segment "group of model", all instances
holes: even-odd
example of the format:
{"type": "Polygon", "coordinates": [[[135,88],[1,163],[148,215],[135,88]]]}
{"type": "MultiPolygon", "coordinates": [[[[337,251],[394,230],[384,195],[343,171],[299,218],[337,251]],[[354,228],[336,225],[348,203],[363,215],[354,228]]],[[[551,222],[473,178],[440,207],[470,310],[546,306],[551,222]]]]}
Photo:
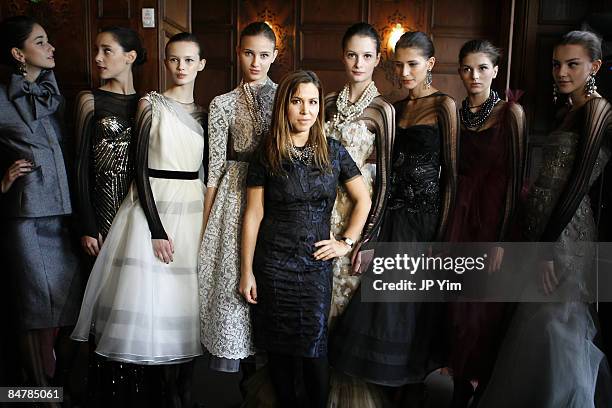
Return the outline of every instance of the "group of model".
{"type": "MultiPolygon", "coordinates": [[[[602,61],[601,41],[592,33],[577,31],[566,34],[553,50],[554,96],[564,100],[544,150],[542,170],[521,202],[526,141],[524,112],[509,93],[507,102],[490,87],[499,70],[500,51],[484,39],[466,42],[460,51],[458,71],[468,94],[461,105],[431,85],[435,46],[424,32],[405,32],[395,46],[393,59],[398,80],[408,96],[392,105],[380,95],[371,77],[380,60],[380,39],[374,27],[362,22],[349,27],[341,43],[347,82],[340,92],[325,96],[316,73],[296,70],[276,84],[266,75],[277,54],[275,33],[263,22],[251,23],[241,32],[237,52],[243,80],[237,88],[212,100],[208,113],[194,102],[194,82],[206,63],[197,38],[188,32],[174,35],[166,45],[164,62],[172,82],[166,91],[137,96],[131,68],[146,61],[145,52],[135,31],[119,27],[104,29],[96,37],[95,64],[104,86],[77,96],[75,188],[69,192],[70,167],[65,165],[61,115],[62,99],[52,71],[54,50],[43,28],[29,17],[12,17],[1,22],[2,61],[16,71],[0,89],[0,152],[3,260],[7,261],[12,307],[18,317],[20,357],[30,384],[48,385],[44,350],[57,349],[56,377],[70,369],[71,339],[91,342],[89,388],[115,387],[110,396],[94,391],[94,400],[129,405],[189,406],[193,359],[206,352],[211,369],[228,372],[244,371],[246,379],[266,376],[274,391],[265,402],[249,401],[254,405],[336,407],[421,406],[425,401],[425,377],[437,368],[448,367],[455,383],[452,406],[571,408],[595,407],[596,381],[607,361],[595,343],[597,318],[587,303],[520,304],[515,308],[500,303],[362,303],[357,271],[366,253],[358,250],[365,242],[497,242],[516,239],[512,231],[522,230],[526,241],[558,241],[555,252],[542,260],[542,281],[545,291],[572,281],[557,279],[589,267],[589,258],[569,252],[571,242],[597,240],[594,219],[587,191],[609,158],[612,108],[596,91],[595,77],[602,61]],[[82,250],[93,258],[86,288],[77,250],[71,246],[68,215],[76,212],[82,250]],[[254,357],[263,353],[267,369],[261,370],[254,357]],[[158,377],[161,387],[145,384],[158,377]]],[[[503,261],[503,249],[492,247],[489,268],[497,269],[503,261]]],[[[256,399],[261,392],[247,380],[244,393],[256,399]]]]}

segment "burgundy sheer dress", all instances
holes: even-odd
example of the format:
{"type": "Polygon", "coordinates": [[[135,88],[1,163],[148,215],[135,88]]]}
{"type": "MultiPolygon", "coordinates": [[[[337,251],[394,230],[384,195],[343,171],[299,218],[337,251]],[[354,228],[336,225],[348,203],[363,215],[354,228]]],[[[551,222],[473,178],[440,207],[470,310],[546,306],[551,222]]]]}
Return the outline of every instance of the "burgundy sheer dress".
{"type": "MultiPolygon", "coordinates": [[[[508,227],[512,222],[522,179],[525,122],[523,110],[518,104],[499,101],[482,128],[478,130],[469,130],[462,124],[460,135],[458,169],[458,181],[456,205],[450,218],[447,239],[452,242],[486,242],[491,243],[508,240],[508,227]]],[[[450,303],[451,346],[450,366],[456,378],[484,381],[488,378],[510,315],[511,307],[504,303],[465,303],[450,303]]],[[[496,245],[490,243],[485,250],[496,245]]]]}

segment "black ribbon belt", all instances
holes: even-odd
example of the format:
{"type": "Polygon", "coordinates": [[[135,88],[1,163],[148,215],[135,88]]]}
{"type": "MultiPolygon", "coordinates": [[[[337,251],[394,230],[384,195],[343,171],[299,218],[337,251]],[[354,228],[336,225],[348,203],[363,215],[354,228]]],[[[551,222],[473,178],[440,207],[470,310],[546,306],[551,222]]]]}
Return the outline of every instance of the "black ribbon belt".
{"type": "Polygon", "coordinates": [[[174,171],[153,169],[149,168],[148,173],[149,177],[168,179],[194,180],[199,178],[199,172],[194,172],[174,171]]]}

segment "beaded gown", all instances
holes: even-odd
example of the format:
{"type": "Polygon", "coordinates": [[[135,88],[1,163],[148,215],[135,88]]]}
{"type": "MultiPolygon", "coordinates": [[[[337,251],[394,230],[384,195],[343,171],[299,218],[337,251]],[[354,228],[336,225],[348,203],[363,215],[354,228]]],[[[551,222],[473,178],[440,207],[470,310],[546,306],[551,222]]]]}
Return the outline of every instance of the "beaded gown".
{"type": "Polygon", "coordinates": [[[98,233],[106,237],[116,213],[127,194],[133,178],[133,155],[130,150],[132,143],[132,132],[139,98],[137,94],[124,95],[98,89],[81,93],[78,97],[77,132],[80,136],[77,166],[77,177],[79,214],[82,235],[98,238],[98,233]]]}
{"type": "Polygon", "coordinates": [[[136,178],[116,216],[89,278],[78,322],[72,335],[75,340],[86,341],[91,329],[97,345],[96,352],[113,360],[144,364],[163,364],[184,362],[200,354],[197,281],[197,257],[202,229],[204,186],[197,174],[203,163],[204,147],[204,131],[200,123],[203,113],[192,106],[193,112],[187,112],[184,106],[156,92],[151,92],[144,99],[149,103],[138,119],[139,132],[136,159],[136,178]],[[174,247],[173,262],[166,264],[154,255],[151,239],[172,239],[174,247]]]}
{"type": "MultiPolygon", "coordinates": [[[[428,96],[412,101],[406,99],[395,104],[397,128],[393,146],[391,174],[381,228],[378,238],[378,242],[428,242],[438,240],[442,235],[454,195],[454,182],[457,132],[458,128],[456,108],[453,100],[439,91],[428,96]],[[407,121],[404,117],[409,115],[411,119],[407,121]]],[[[339,319],[330,341],[330,362],[335,369],[376,384],[391,386],[422,382],[427,374],[444,364],[444,305],[433,303],[418,303],[362,302],[359,289],[339,319]]]]}
{"type": "MultiPolygon", "coordinates": [[[[583,408],[594,407],[595,389],[600,365],[605,357],[594,341],[598,332],[592,309],[586,303],[568,301],[564,303],[523,303],[518,306],[501,348],[490,381],[478,407],[491,408],[521,407],[536,408],[583,408]]],[[[543,151],[543,166],[527,198],[525,224],[525,235],[529,240],[555,242],[552,257],[557,275],[561,282],[556,291],[583,291],[582,282],[594,259],[593,247],[586,244],[597,240],[596,227],[589,196],[584,194],[601,173],[610,157],[610,138],[612,134],[612,106],[602,98],[594,98],[572,113],[566,115],[562,123],[549,136],[543,151]],[[578,173],[584,177],[574,177],[578,173]]],[[[539,275],[534,271],[534,280],[539,275]]]]}
{"type": "Polygon", "coordinates": [[[246,202],[246,178],[249,160],[261,142],[262,134],[256,131],[252,114],[259,113],[265,128],[269,127],[277,85],[269,79],[264,84],[251,87],[259,112],[251,112],[242,85],[228,93],[215,97],[211,103],[209,111],[209,174],[207,186],[218,188],[206,227],[199,255],[198,278],[200,302],[201,343],[212,356],[210,365],[214,370],[233,372],[239,370],[239,361],[255,353],[252,341],[251,319],[248,305],[238,291],[240,276],[240,246],[242,219],[246,202]]]}

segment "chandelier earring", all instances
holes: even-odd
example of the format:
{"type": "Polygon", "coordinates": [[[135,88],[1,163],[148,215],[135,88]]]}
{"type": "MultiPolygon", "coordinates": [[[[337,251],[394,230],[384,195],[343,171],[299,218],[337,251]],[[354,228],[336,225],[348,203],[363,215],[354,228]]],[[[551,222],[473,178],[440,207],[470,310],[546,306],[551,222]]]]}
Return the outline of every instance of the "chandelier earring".
{"type": "Polygon", "coordinates": [[[24,77],[28,76],[27,75],[27,64],[26,66],[25,62],[19,62],[17,67],[19,74],[20,74],[24,77]]]}
{"type": "Polygon", "coordinates": [[[556,83],[557,82],[553,82],[553,104],[556,104],[559,98],[559,89],[556,83]]]}
{"type": "Polygon", "coordinates": [[[592,72],[587,79],[586,83],[585,84],[585,93],[586,97],[589,97],[597,91],[597,88],[595,80],[595,73],[592,72]]]}
{"type": "Polygon", "coordinates": [[[432,84],[433,78],[432,71],[430,70],[428,70],[425,77],[424,86],[425,89],[430,89],[432,84]]]}

